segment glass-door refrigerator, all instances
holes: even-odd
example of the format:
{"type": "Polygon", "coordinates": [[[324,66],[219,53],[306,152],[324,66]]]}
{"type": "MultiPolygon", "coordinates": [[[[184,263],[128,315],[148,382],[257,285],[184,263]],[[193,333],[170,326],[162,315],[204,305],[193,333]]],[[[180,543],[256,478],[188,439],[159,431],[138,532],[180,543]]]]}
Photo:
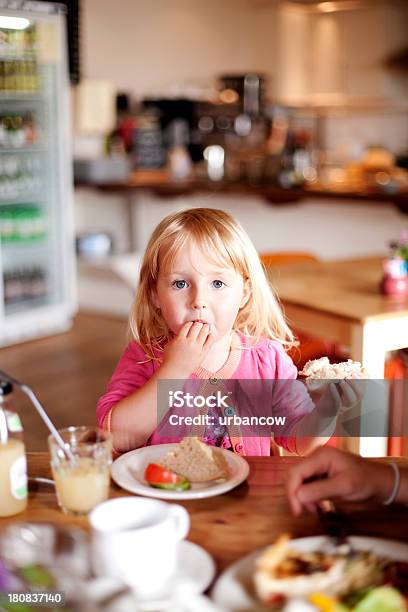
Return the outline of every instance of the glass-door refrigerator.
{"type": "Polygon", "coordinates": [[[73,194],[70,143],[69,89],[68,81],[65,6],[46,2],[7,0],[0,0],[0,346],[6,345],[69,329],[76,308],[74,235],[72,213],[73,194]]]}

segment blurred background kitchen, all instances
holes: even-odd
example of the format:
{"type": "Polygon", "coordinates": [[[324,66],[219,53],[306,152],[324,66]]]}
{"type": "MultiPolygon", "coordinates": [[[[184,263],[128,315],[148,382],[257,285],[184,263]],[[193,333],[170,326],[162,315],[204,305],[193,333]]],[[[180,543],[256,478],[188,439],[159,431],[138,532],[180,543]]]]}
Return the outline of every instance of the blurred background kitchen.
{"type": "Polygon", "coordinates": [[[228,210],[242,222],[260,253],[302,252],[324,261],[370,256],[394,256],[408,241],[401,233],[408,225],[408,3],[403,0],[282,1],[278,0],[73,0],[65,2],[68,30],[70,87],[64,85],[64,11],[53,30],[51,4],[0,1],[5,16],[17,8],[36,8],[36,14],[20,35],[0,23],[1,78],[0,119],[0,264],[1,270],[0,345],[12,347],[0,351],[3,366],[40,387],[48,402],[59,405],[60,426],[71,423],[73,406],[85,406],[90,422],[94,406],[124,344],[125,320],[136,283],[139,260],[153,227],[168,213],[185,207],[206,206],[228,210]],[[100,318],[81,313],[71,334],[21,345],[17,344],[71,328],[75,312],[100,314],[100,318]]]}
{"type": "MultiPolygon", "coordinates": [[[[205,205],[230,210],[244,224],[259,251],[307,250],[326,260],[385,252],[388,238],[397,237],[407,218],[400,209],[406,209],[408,130],[408,82],[407,59],[408,7],[406,2],[356,1],[326,2],[282,2],[271,0],[138,2],[86,0],[81,3],[81,82],[73,90],[75,106],[75,219],[80,251],[85,255],[111,248],[113,254],[142,250],[153,227],[166,214],[181,207],[205,205]],[[129,179],[134,189],[115,189],[115,184],[129,179]]],[[[79,298],[85,307],[126,312],[128,305],[103,299],[89,276],[94,272],[85,265],[80,270],[79,298]]],[[[134,260],[114,258],[111,269],[132,284],[134,260]]]]}

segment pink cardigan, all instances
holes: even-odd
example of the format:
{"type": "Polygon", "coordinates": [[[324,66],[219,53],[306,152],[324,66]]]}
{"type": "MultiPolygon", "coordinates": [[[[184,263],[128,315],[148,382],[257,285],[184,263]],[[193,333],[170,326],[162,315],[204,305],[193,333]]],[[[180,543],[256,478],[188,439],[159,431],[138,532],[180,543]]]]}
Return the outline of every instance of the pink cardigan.
{"type": "MultiPolygon", "coordinates": [[[[278,341],[264,339],[255,345],[251,345],[251,339],[239,333],[241,347],[232,348],[227,361],[221,369],[214,373],[199,367],[189,378],[207,380],[211,379],[226,380],[238,379],[243,380],[294,380],[297,376],[297,369],[278,341]]],[[[147,358],[143,350],[137,342],[132,341],[127,346],[120,359],[111,379],[108,384],[106,393],[99,400],[96,411],[98,426],[110,429],[110,417],[116,403],[144,385],[149,380],[160,365],[160,361],[152,360],[147,358]]],[[[313,409],[313,405],[301,382],[297,388],[295,383],[291,383],[290,402],[285,402],[285,411],[288,432],[298,420],[313,409]]],[[[245,437],[229,432],[235,453],[250,456],[271,455],[271,437],[245,437]]],[[[170,437],[168,433],[160,434],[160,424],[150,437],[146,444],[150,445],[180,441],[181,437],[170,437]]],[[[296,440],[289,435],[275,437],[275,442],[290,452],[296,452],[296,440]]],[[[160,359],[161,353],[157,351],[156,356],[160,359]]]]}

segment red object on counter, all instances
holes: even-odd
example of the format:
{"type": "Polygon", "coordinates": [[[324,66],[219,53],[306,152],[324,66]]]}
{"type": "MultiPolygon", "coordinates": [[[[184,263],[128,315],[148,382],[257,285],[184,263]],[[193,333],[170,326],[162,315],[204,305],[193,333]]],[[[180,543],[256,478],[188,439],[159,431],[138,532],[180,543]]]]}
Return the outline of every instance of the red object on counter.
{"type": "Polygon", "coordinates": [[[134,142],[133,143],[134,135],[134,131],[136,127],[136,119],[133,117],[127,117],[122,119],[118,126],[118,132],[124,144],[126,152],[131,152],[133,148],[134,142]]]}

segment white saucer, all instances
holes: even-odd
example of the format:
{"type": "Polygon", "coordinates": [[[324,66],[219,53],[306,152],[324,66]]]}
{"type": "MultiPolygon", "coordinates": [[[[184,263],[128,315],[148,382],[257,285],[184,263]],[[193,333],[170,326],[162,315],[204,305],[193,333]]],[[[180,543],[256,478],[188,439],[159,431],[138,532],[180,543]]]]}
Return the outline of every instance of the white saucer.
{"type": "MultiPolygon", "coordinates": [[[[172,595],[175,591],[178,585],[184,582],[188,582],[192,593],[200,594],[208,588],[214,578],[216,569],[215,564],[211,556],[202,547],[185,540],[180,542],[179,547],[179,558],[178,567],[172,578],[158,590],[154,597],[147,599],[132,598],[134,606],[133,609],[142,612],[149,612],[163,610],[169,607],[172,595]]],[[[123,601],[119,608],[124,610],[129,609],[123,601]]]]}

